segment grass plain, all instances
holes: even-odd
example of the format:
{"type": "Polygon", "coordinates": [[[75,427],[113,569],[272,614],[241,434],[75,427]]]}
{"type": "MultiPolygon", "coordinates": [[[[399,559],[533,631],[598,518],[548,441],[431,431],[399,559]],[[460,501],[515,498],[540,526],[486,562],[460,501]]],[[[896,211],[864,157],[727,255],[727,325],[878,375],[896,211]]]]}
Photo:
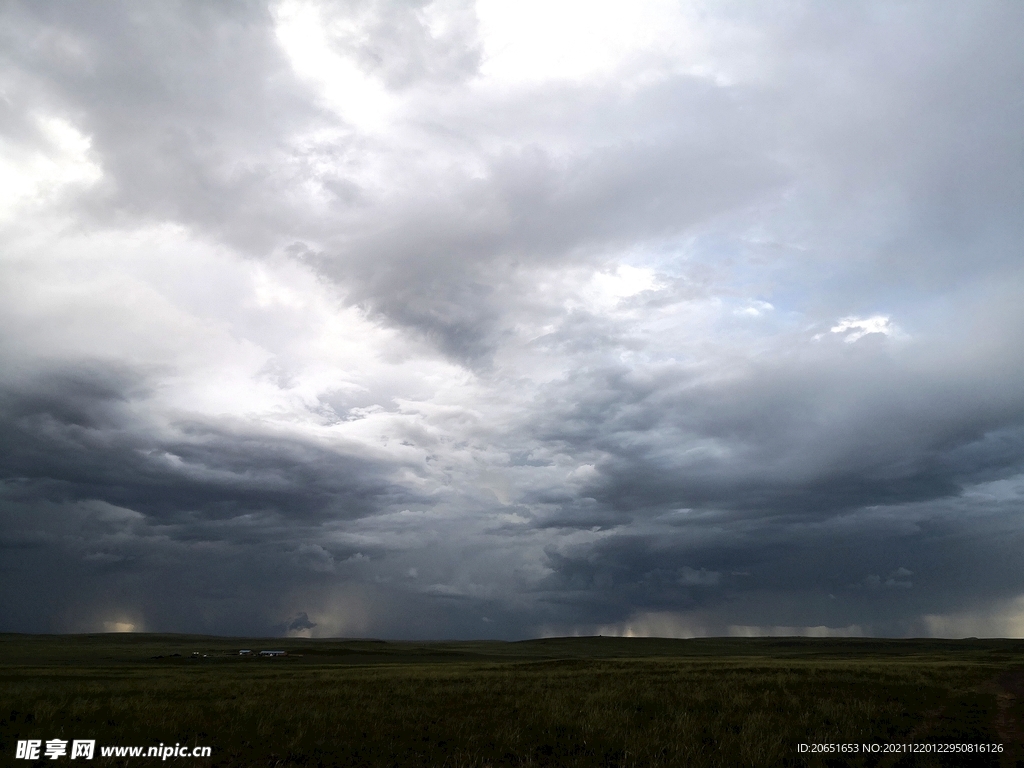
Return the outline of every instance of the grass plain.
{"type": "MultiPolygon", "coordinates": [[[[213,746],[211,759],[170,758],[168,764],[214,766],[434,766],[452,768],[495,766],[977,766],[1024,767],[1024,641],[998,640],[721,639],[559,638],[517,642],[402,643],[341,640],[275,640],[150,634],[52,636],[0,635],[0,763],[29,765],[13,759],[19,739],[96,739],[99,745],[189,744],[213,746]],[[1001,754],[800,753],[797,744],[1003,744],[1001,754]],[[272,659],[239,657],[241,649],[286,649],[288,656],[272,659]]],[[[98,751],[90,765],[149,765],[162,761],[143,758],[101,758],[98,751]]],[[[76,764],[65,758],[38,764],[76,764]]]]}

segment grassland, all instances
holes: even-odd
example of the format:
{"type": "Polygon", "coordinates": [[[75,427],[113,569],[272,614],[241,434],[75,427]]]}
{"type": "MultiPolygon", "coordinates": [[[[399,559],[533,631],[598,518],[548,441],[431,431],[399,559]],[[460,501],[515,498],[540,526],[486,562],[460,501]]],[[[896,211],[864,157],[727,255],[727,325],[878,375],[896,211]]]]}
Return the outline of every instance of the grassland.
{"type": "MultiPolygon", "coordinates": [[[[1020,729],[1024,710],[1024,641],[886,641],[882,640],[565,638],[511,643],[387,643],[372,641],[239,639],[165,635],[0,636],[0,763],[13,763],[17,739],[88,738],[107,745],[199,744],[214,747],[212,759],[171,758],[174,765],[291,766],[810,766],[1024,766],[1020,729]],[[797,752],[798,743],[1003,743],[1002,754],[813,754],[797,752]],[[289,655],[279,659],[240,658],[240,648],[283,648],[289,655]]],[[[104,760],[98,756],[89,765],[147,765],[146,758],[104,760]]],[[[65,758],[40,764],[77,765],[65,758]]]]}

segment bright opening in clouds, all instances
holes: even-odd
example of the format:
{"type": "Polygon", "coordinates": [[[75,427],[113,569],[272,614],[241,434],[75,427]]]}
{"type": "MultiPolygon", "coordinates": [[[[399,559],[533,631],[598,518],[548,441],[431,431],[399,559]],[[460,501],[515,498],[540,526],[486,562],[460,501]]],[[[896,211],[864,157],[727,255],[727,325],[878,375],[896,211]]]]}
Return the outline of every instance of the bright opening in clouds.
{"type": "Polygon", "coordinates": [[[1024,594],[1024,307],[1021,6],[1005,3],[791,3],[765,8],[736,4],[293,0],[280,3],[5,3],[0,20],[0,631],[176,631],[313,637],[520,638],[547,634],[704,635],[1021,635],[1024,594]]]}

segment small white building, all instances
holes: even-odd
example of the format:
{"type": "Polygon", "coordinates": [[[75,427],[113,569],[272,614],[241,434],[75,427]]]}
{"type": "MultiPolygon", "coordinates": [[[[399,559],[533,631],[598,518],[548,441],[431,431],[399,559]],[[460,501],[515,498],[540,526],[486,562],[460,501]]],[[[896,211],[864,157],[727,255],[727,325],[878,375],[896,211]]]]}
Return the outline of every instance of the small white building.
{"type": "Polygon", "coordinates": [[[259,652],[260,656],[268,657],[279,656],[283,656],[287,654],[287,652],[283,650],[263,650],[259,652]]]}
{"type": "Polygon", "coordinates": [[[239,651],[239,655],[243,656],[252,655],[253,651],[249,649],[244,649],[239,651]]]}

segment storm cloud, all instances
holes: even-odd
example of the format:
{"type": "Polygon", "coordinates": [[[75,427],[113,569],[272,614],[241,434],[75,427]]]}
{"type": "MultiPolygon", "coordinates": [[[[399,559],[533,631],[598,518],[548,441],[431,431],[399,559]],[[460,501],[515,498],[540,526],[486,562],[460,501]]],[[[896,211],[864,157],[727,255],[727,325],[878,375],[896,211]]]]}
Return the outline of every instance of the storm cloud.
{"type": "Polygon", "coordinates": [[[1024,635],[1024,273],[1023,9],[1008,3],[699,4],[370,0],[284,3],[5,3],[0,19],[0,631],[170,631],[318,636],[517,638],[555,634],[1024,635]]]}

